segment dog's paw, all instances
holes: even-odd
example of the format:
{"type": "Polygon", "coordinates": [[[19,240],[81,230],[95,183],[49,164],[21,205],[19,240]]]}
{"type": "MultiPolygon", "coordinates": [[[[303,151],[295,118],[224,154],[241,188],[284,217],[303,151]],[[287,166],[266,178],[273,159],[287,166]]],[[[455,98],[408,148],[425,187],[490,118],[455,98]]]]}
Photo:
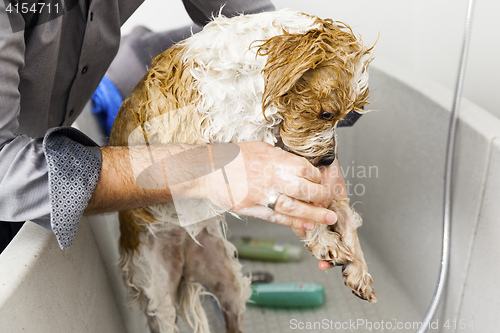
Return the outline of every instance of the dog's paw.
{"type": "Polygon", "coordinates": [[[345,285],[351,289],[353,294],[358,297],[369,302],[377,303],[377,298],[373,288],[373,280],[371,276],[367,271],[366,265],[356,261],[355,261],[343,266],[342,270],[342,274],[344,278],[345,285]]]}
{"type": "Polygon", "coordinates": [[[333,266],[342,266],[342,274],[344,279],[345,285],[351,289],[354,295],[370,302],[376,302],[377,298],[373,288],[373,281],[363,257],[359,244],[356,233],[353,233],[352,237],[344,240],[340,233],[332,230],[327,226],[318,224],[315,229],[306,232],[306,236],[305,245],[312,253],[315,258],[328,261],[333,266]],[[350,239],[351,246],[348,245],[350,239]]]}
{"type": "Polygon", "coordinates": [[[353,255],[348,247],[344,243],[340,234],[329,229],[323,226],[317,226],[316,229],[311,232],[306,233],[306,237],[305,244],[308,249],[316,259],[329,261],[334,266],[344,265],[353,260],[353,255]]]}

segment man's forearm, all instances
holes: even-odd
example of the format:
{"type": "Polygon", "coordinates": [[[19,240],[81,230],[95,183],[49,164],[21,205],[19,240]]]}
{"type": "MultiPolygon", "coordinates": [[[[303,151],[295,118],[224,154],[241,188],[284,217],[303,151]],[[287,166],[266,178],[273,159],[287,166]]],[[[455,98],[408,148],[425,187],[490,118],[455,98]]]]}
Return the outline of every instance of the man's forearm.
{"type": "Polygon", "coordinates": [[[169,195],[168,191],[155,190],[149,191],[140,187],[136,184],[129,157],[129,147],[101,147],[102,159],[102,165],[99,180],[84,214],[89,215],[122,210],[144,206],[148,204],[148,199],[157,198],[157,200],[161,200],[160,198],[168,199],[169,195]]]}
{"type": "MultiPolygon", "coordinates": [[[[97,214],[102,213],[137,208],[151,205],[164,203],[172,200],[172,194],[165,178],[168,173],[173,178],[172,172],[166,172],[162,164],[163,160],[169,157],[193,148],[193,146],[183,145],[160,146],[105,147],[101,148],[102,158],[102,167],[99,180],[89,203],[85,211],[85,215],[97,214]]],[[[195,186],[185,188],[185,196],[195,196],[195,186]]],[[[198,161],[185,161],[186,164],[196,165],[198,161]]],[[[182,165],[178,165],[179,170],[186,170],[182,165]]]]}

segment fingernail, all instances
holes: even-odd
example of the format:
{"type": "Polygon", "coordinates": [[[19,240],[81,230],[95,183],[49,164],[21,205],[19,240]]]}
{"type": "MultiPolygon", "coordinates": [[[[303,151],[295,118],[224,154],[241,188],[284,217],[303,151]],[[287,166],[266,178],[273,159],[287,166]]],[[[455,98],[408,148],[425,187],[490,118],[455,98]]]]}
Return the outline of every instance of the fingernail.
{"type": "Polygon", "coordinates": [[[315,228],[315,224],[311,222],[306,222],[305,224],[304,222],[303,228],[307,230],[313,230],[315,228]]]}
{"type": "Polygon", "coordinates": [[[335,213],[331,212],[327,214],[325,220],[326,218],[326,223],[330,225],[335,223],[337,220],[337,215],[335,213]]]}

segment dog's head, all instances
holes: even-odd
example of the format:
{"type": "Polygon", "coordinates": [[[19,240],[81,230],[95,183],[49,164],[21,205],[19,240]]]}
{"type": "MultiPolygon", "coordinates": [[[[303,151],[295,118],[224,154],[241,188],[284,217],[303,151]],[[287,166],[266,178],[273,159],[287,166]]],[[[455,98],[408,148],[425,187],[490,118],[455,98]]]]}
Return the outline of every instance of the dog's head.
{"type": "Polygon", "coordinates": [[[267,56],[267,62],[262,72],[265,83],[263,106],[264,111],[270,106],[276,107],[283,119],[280,129],[280,133],[284,148],[308,159],[315,165],[328,165],[333,162],[336,152],[335,126],[350,112],[363,112],[362,108],[367,102],[369,92],[368,85],[368,67],[373,57],[372,52],[373,46],[367,49],[353,33],[350,27],[342,23],[317,18],[318,28],[310,30],[302,34],[285,32],[264,42],[258,50],[258,54],[267,56]]]}

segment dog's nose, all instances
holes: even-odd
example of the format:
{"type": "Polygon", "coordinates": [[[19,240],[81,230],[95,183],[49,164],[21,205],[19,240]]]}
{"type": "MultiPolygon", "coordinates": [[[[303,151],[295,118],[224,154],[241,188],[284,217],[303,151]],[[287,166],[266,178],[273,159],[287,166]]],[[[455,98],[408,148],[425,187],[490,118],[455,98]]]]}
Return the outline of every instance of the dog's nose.
{"type": "Polygon", "coordinates": [[[324,157],[319,161],[320,165],[326,166],[330,165],[334,162],[335,158],[335,155],[329,155],[324,157]]]}

